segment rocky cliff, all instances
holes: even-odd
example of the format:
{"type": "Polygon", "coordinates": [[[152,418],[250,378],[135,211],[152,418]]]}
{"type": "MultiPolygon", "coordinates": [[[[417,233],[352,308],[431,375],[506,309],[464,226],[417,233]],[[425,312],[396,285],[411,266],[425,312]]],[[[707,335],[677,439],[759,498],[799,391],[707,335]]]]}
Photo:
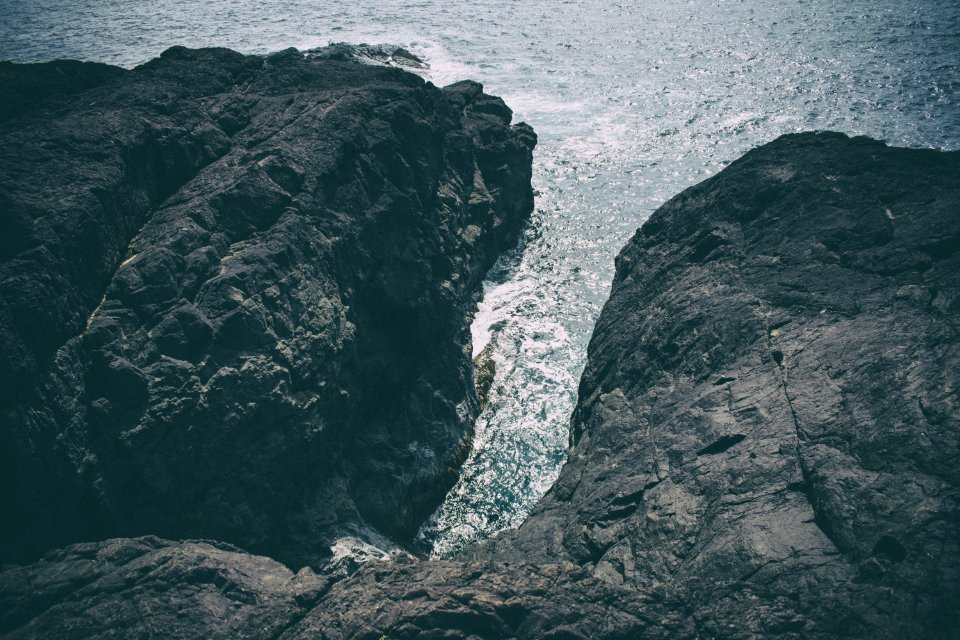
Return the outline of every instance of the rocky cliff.
{"type": "Polygon", "coordinates": [[[826,133],[787,136],[747,154],[715,177],[682,193],[659,209],[618,256],[611,295],[596,325],[572,423],[570,461],[534,516],[499,546],[530,562],[570,561],[606,582],[639,591],[682,589],[689,593],[689,612],[700,635],[723,637],[754,634],[853,637],[947,637],[954,633],[960,608],[960,465],[960,408],[956,392],[960,367],[960,154],[890,148],[871,140],[826,133]]]}
{"type": "Polygon", "coordinates": [[[655,212],[620,254],[611,295],[596,326],[572,424],[570,458],[555,486],[521,528],[443,562],[405,558],[369,564],[339,582],[306,569],[296,574],[275,563],[222,545],[141,538],[67,547],[34,564],[6,569],[0,576],[0,627],[10,638],[130,636],[328,638],[357,640],[439,638],[952,638],[960,621],[960,548],[957,379],[960,359],[960,153],[896,149],[871,140],[824,133],[787,136],[749,153],[712,179],[683,192],[655,212]]]}
{"type": "Polygon", "coordinates": [[[476,408],[467,317],[484,274],[503,251],[515,244],[532,208],[530,173],[535,134],[525,124],[511,125],[511,110],[473,82],[440,89],[403,70],[327,59],[307,59],[293,49],[264,58],[227,51],[174,48],[135,70],[68,62],[0,66],[5,102],[0,114],[0,459],[0,560],[26,560],[63,543],[145,534],[221,540],[298,565],[321,561],[339,535],[406,542],[452,484],[476,408]]]}

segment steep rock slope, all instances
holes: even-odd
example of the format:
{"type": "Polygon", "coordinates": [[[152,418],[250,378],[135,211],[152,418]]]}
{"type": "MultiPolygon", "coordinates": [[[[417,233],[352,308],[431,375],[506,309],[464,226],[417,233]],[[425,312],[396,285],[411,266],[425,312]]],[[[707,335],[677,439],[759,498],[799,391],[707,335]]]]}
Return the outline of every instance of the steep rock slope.
{"type": "Polygon", "coordinates": [[[321,559],[335,535],[408,539],[452,483],[476,407],[466,318],[481,280],[498,255],[516,242],[532,208],[530,173],[535,134],[525,124],[510,126],[511,112],[500,99],[483,94],[480,85],[464,81],[441,90],[406,71],[342,61],[308,60],[293,49],[264,58],[227,51],[174,48],[134,71],[70,63],[0,66],[13,98],[0,123],[0,466],[0,560],[23,560],[63,543],[145,533],[224,540],[299,565],[321,559]]]}
{"type": "Polygon", "coordinates": [[[703,603],[727,598],[741,588],[761,599],[731,607],[705,627],[720,636],[731,618],[764,634],[787,631],[893,637],[945,636],[956,625],[960,590],[960,522],[958,518],[960,410],[956,393],[960,360],[960,154],[890,148],[869,139],[826,133],[787,136],[747,154],[714,178],[683,192],[658,210],[619,255],[611,295],[596,326],[572,424],[570,459],[555,486],[522,528],[497,545],[529,561],[569,560],[611,583],[642,590],[681,585],[703,603]]]}
{"type": "MultiPolygon", "coordinates": [[[[749,153],[712,179],[685,191],[657,211],[620,254],[610,298],[597,324],[572,423],[570,459],[556,484],[524,526],[453,560],[374,562],[335,584],[306,570],[294,577],[251,556],[219,548],[194,557],[231,579],[200,578],[200,591],[217,603],[237,592],[231,566],[253,563],[246,575],[283,574],[270,590],[246,578],[270,609],[264,623],[287,617],[277,637],[367,640],[421,638],[953,638],[960,623],[960,520],[957,516],[960,416],[955,393],[960,363],[960,154],[890,148],[872,140],[826,133],[786,136],[749,153]],[[302,593],[300,608],[289,604],[289,593],[302,593]]],[[[195,638],[197,625],[222,638],[222,615],[190,607],[179,620],[169,615],[177,590],[149,591],[156,578],[117,567],[109,549],[153,546],[199,555],[198,543],[168,543],[147,539],[69,547],[34,565],[0,572],[0,606],[25,612],[4,624],[10,638],[42,637],[45,630],[67,629],[77,637],[107,637],[125,627],[146,634],[154,620],[171,620],[166,633],[195,638]],[[112,628],[94,614],[97,603],[132,600],[151,615],[123,618],[112,628]]]]}

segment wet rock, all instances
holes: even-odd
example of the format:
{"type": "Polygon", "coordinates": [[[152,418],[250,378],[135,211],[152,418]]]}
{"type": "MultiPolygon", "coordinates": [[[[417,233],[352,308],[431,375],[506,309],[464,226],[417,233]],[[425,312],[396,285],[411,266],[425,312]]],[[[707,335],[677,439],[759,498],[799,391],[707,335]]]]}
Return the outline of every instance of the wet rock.
{"type": "Polygon", "coordinates": [[[454,480],[448,469],[461,450],[477,407],[469,345],[468,314],[484,274],[502,252],[515,244],[532,208],[530,173],[535,134],[524,124],[511,125],[509,111],[469,110],[492,99],[477,88],[466,101],[460,89],[441,90],[402,70],[329,59],[308,59],[293,49],[262,58],[224,50],[175,47],[134,71],[76,63],[0,66],[13,105],[29,105],[0,123],[0,199],[4,214],[0,274],[0,560],[22,562],[63,543],[144,534],[223,540],[298,565],[323,562],[334,539],[344,535],[408,542],[454,480]]]}
{"type": "Polygon", "coordinates": [[[420,70],[429,69],[429,64],[414,54],[400,46],[387,44],[355,44],[339,42],[322,47],[310,49],[303,52],[306,57],[361,62],[367,64],[380,64],[388,66],[398,66],[413,70],[420,70]]]}

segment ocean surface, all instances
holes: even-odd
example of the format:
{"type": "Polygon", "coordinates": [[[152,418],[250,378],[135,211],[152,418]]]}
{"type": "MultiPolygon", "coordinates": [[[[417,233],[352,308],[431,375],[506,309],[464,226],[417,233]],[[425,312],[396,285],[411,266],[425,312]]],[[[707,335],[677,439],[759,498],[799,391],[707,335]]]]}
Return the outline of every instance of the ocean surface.
{"type": "Polygon", "coordinates": [[[657,206],[686,187],[714,174],[747,150],[789,132],[823,128],[868,135],[902,146],[960,149],[960,1],[845,0],[607,1],[595,0],[540,2],[525,0],[422,1],[242,0],[0,0],[0,58],[22,62],[74,57],[131,67],[154,57],[171,45],[224,46],[248,53],[265,53],[293,46],[303,49],[335,42],[399,44],[424,57],[431,66],[426,75],[438,86],[466,77],[483,82],[488,92],[503,96],[518,118],[531,124],[541,137],[535,156],[536,212],[520,249],[505,257],[489,276],[473,328],[475,354],[489,342],[497,369],[488,404],[476,425],[475,448],[459,481],[421,536],[437,556],[519,523],[553,482],[566,456],[568,425],[592,327],[609,290],[615,254],[657,206]]]}

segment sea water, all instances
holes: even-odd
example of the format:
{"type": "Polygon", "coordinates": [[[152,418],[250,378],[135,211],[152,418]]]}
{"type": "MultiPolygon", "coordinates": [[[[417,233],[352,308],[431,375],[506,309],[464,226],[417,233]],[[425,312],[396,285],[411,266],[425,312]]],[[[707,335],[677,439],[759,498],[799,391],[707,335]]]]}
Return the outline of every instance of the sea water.
{"type": "Polygon", "coordinates": [[[504,257],[490,275],[474,323],[475,354],[486,346],[497,368],[488,403],[476,425],[475,447],[457,484],[421,535],[437,556],[520,523],[555,478],[566,456],[568,425],[592,327],[609,290],[615,254],[657,206],[686,187],[714,174],[747,150],[787,132],[826,129],[871,136],[895,145],[960,149],[960,4],[954,0],[851,0],[575,1],[485,0],[392,2],[385,0],[0,0],[0,59],[28,62],[70,57],[134,67],[173,45],[230,47],[247,53],[265,53],[289,47],[309,48],[339,41],[397,44],[429,61],[428,77],[439,86],[465,77],[483,82],[487,91],[499,95],[540,134],[533,173],[537,207],[520,249],[504,257]]]}

